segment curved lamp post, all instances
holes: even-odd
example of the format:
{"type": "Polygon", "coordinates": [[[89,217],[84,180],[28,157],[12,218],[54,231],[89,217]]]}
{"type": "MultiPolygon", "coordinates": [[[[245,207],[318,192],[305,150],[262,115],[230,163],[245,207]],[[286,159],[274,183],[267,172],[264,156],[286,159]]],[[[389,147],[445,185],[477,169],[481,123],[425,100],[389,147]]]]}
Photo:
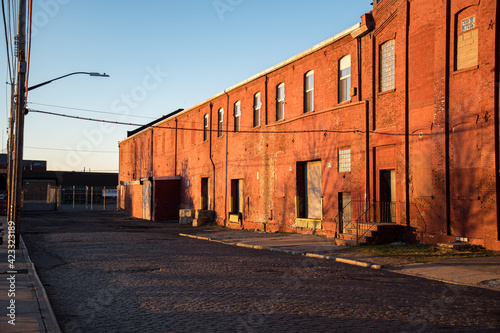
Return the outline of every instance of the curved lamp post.
{"type": "Polygon", "coordinates": [[[11,233],[9,230],[9,245],[19,250],[20,236],[20,218],[22,207],[22,183],[23,161],[24,122],[25,110],[24,111],[25,101],[24,92],[33,90],[57,80],[73,75],[82,74],[97,77],[109,77],[109,75],[95,72],[73,72],[36,85],[28,88],[25,87],[24,76],[25,73],[18,68],[19,79],[16,93],[18,97],[15,110],[15,121],[11,121],[10,125],[9,152],[8,175],[8,207],[7,215],[10,226],[14,226],[15,230],[11,233]],[[14,233],[14,240],[10,237],[14,233]],[[13,127],[15,123],[15,132],[13,127]]]}
{"type": "Polygon", "coordinates": [[[108,77],[110,76],[105,73],[101,74],[102,73],[94,72],[73,72],[53,79],[36,85],[28,88],[27,90],[30,91],[34,89],[38,88],[45,85],[57,80],[73,75],[81,74],[88,75],[96,77],[108,77]]]}

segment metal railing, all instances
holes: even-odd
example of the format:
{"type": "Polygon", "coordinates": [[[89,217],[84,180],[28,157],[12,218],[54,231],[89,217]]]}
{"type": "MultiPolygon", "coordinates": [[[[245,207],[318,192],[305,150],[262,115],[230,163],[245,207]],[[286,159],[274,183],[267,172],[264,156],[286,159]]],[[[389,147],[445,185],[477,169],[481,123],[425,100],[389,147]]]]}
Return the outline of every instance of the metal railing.
{"type": "Polygon", "coordinates": [[[397,202],[373,202],[367,207],[367,203],[364,201],[350,201],[341,209],[335,218],[334,221],[338,227],[337,233],[343,233],[347,230],[354,231],[355,229],[356,243],[371,230],[376,224],[385,223],[396,223],[397,206],[397,202]]]}

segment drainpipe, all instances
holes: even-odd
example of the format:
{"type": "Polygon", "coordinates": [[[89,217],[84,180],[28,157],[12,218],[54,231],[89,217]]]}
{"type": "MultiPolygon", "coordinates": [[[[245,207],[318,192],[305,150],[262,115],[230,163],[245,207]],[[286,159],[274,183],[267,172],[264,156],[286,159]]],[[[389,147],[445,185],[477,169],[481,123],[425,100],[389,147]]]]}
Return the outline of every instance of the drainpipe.
{"type": "Polygon", "coordinates": [[[224,89],[224,93],[225,93],[227,97],[226,122],[226,144],[225,165],[225,202],[225,210],[224,221],[224,225],[225,227],[227,223],[228,211],[227,207],[228,191],[228,158],[229,150],[228,152],[229,136],[228,126],[229,124],[229,94],[224,89]]]}
{"type": "Polygon", "coordinates": [[[212,210],[216,211],[215,210],[215,194],[216,174],[216,169],[215,164],[213,160],[212,153],[212,121],[213,107],[213,103],[210,103],[210,111],[209,120],[210,124],[209,137],[209,154],[210,160],[212,164],[213,170],[213,183],[212,190],[213,194],[211,202],[209,201],[208,209],[210,210],[210,205],[212,206],[212,210]]]}
{"type": "MultiPolygon", "coordinates": [[[[376,40],[377,36],[373,35],[371,41],[372,39],[372,109],[371,113],[373,114],[372,124],[372,128],[376,129],[375,128],[376,117],[377,95],[377,90],[378,84],[377,77],[376,72],[377,74],[377,53],[376,40]]],[[[368,193],[370,193],[373,189],[373,200],[376,200],[377,196],[376,185],[377,180],[376,169],[376,162],[377,161],[373,160],[374,174],[374,183],[369,185],[374,187],[373,188],[369,188],[368,193]]],[[[369,131],[370,126],[369,111],[368,111],[367,118],[367,127],[369,131]]],[[[369,140],[367,137],[367,146],[369,150],[369,140]]],[[[372,202],[368,201],[368,206],[370,206],[372,202]]],[[[372,199],[370,194],[368,194],[368,198],[372,199]]]]}
{"type": "Polygon", "coordinates": [[[267,125],[269,124],[268,117],[268,82],[269,80],[267,75],[266,74],[265,81],[265,124],[267,125]]]}
{"type": "Polygon", "coordinates": [[[410,10],[410,2],[406,2],[406,28],[405,43],[406,47],[405,52],[405,198],[406,222],[406,226],[408,233],[411,229],[410,217],[410,197],[409,174],[409,161],[410,157],[409,146],[409,42],[410,10]]]}
{"type": "Polygon", "coordinates": [[[362,59],[361,40],[361,38],[357,38],[357,54],[358,74],[358,82],[357,86],[358,92],[358,101],[362,101],[362,73],[361,75],[362,67],[362,62],[361,64],[362,59]]]}
{"type": "Polygon", "coordinates": [[[154,203],[154,187],[153,178],[154,174],[153,170],[154,166],[154,152],[153,148],[154,140],[154,129],[155,128],[151,127],[150,154],[150,178],[149,176],[151,189],[150,194],[150,221],[154,221],[155,208],[154,203]]]}
{"type": "Polygon", "coordinates": [[[153,127],[151,127],[150,146],[150,177],[153,177],[154,171],[153,173],[154,163],[154,151],[153,147],[154,141],[154,131],[153,127]]]}
{"type": "Polygon", "coordinates": [[[451,24],[450,20],[451,12],[451,1],[447,0],[446,3],[446,43],[445,68],[445,82],[444,86],[445,94],[444,108],[445,116],[445,178],[446,186],[445,184],[446,208],[446,219],[447,235],[451,237],[451,200],[450,167],[450,145],[449,112],[449,102],[450,60],[450,34],[451,24]]]}
{"type": "Polygon", "coordinates": [[[494,98],[494,115],[495,137],[495,156],[496,190],[497,218],[497,240],[500,240],[500,146],[500,135],[499,131],[500,121],[499,119],[500,115],[500,74],[500,6],[497,1],[496,6],[496,39],[495,46],[496,44],[495,58],[495,75],[494,98]]]}
{"type": "Polygon", "coordinates": [[[174,175],[177,176],[177,164],[178,146],[178,120],[176,117],[175,122],[175,140],[174,159],[174,175]]]}

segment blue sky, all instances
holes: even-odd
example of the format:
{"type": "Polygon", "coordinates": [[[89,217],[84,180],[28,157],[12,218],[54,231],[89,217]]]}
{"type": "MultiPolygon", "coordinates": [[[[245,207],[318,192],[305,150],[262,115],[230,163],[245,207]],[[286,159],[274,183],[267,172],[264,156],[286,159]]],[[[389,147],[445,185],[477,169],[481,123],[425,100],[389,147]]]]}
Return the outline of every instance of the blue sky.
{"type": "MultiPolygon", "coordinates": [[[[105,72],[111,76],[103,79],[77,74],[29,92],[28,108],[86,117],[143,124],[179,108],[186,109],[242,81],[299,53],[360,22],[360,16],[372,9],[371,0],[299,0],[161,0],[130,1],[125,0],[34,0],[33,13],[33,33],[29,86],[72,72],[105,72]],[[88,110],[121,114],[93,113],[88,110]]],[[[117,172],[118,168],[118,142],[126,137],[126,131],[136,128],[128,126],[104,126],[98,123],[57,117],[31,112],[26,118],[24,159],[47,160],[50,170],[101,171],[117,172]]],[[[6,149],[9,85],[0,92],[2,143],[3,153],[6,149]]],[[[8,81],[5,42],[0,53],[3,77],[8,81]]]]}

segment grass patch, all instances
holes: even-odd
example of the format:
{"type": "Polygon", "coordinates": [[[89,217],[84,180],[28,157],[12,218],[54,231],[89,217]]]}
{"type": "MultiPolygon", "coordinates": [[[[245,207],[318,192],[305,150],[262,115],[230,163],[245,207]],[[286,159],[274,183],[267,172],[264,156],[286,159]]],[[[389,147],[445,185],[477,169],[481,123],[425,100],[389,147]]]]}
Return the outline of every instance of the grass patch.
{"type": "Polygon", "coordinates": [[[347,248],[345,251],[368,254],[376,256],[386,257],[404,260],[413,263],[420,263],[429,262],[446,259],[452,259],[478,257],[493,256],[500,255],[500,252],[489,251],[479,247],[473,247],[469,249],[460,251],[451,249],[443,249],[432,245],[422,244],[400,244],[396,245],[365,245],[347,248]]]}

